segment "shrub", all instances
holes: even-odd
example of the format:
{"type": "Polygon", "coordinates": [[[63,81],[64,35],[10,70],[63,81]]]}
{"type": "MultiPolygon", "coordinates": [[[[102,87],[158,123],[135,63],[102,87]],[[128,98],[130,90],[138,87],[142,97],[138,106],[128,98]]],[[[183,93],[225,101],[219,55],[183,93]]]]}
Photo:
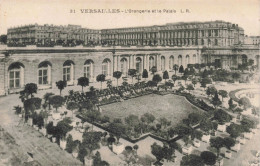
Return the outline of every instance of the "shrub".
{"type": "Polygon", "coordinates": [[[209,151],[206,151],[202,152],[200,156],[202,159],[204,163],[205,164],[210,165],[214,165],[216,162],[217,156],[213,153],[209,151]]]}

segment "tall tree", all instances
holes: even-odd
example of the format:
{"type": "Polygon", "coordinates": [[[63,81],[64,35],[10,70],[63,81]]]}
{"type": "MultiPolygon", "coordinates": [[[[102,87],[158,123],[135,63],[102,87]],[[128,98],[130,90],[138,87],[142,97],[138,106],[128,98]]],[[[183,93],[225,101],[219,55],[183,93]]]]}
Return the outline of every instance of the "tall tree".
{"type": "Polygon", "coordinates": [[[89,79],[86,77],[81,77],[79,78],[78,79],[78,84],[76,85],[80,85],[82,88],[82,93],[83,91],[83,87],[85,87],[89,85],[89,79]]]}
{"type": "Polygon", "coordinates": [[[62,91],[67,85],[67,82],[65,81],[59,80],[61,81],[56,82],[56,85],[60,91],[60,96],[62,91]]]}
{"type": "Polygon", "coordinates": [[[133,78],[136,77],[137,71],[136,69],[129,69],[128,71],[128,75],[132,77],[132,84],[133,82],[133,78]]]}
{"type": "Polygon", "coordinates": [[[38,88],[37,85],[38,84],[33,83],[29,83],[25,85],[24,92],[29,94],[30,96],[31,94],[31,99],[33,97],[33,93],[37,93],[38,88]]]}
{"type": "Polygon", "coordinates": [[[117,79],[117,87],[118,85],[118,79],[120,79],[122,75],[122,72],[118,71],[114,71],[116,72],[113,72],[113,77],[117,79]]]}
{"type": "Polygon", "coordinates": [[[148,79],[148,71],[145,69],[144,69],[142,74],[142,78],[145,78],[145,81],[147,77],[148,79]]]}
{"type": "Polygon", "coordinates": [[[101,82],[101,90],[102,88],[102,82],[104,82],[106,78],[107,77],[103,74],[99,74],[96,78],[97,83],[98,82],[101,82]]]}
{"type": "Polygon", "coordinates": [[[163,74],[163,78],[165,81],[166,83],[166,79],[169,79],[168,71],[166,69],[163,74]]]}

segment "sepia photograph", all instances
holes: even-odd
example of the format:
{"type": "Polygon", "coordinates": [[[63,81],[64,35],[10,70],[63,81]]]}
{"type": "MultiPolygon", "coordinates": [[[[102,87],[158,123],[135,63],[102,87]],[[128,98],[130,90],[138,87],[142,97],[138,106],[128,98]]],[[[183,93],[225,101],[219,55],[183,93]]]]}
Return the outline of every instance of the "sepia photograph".
{"type": "Polygon", "coordinates": [[[0,166],[207,166],[260,166],[260,72],[260,0],[255,0],[0,0],[0,166]]]}

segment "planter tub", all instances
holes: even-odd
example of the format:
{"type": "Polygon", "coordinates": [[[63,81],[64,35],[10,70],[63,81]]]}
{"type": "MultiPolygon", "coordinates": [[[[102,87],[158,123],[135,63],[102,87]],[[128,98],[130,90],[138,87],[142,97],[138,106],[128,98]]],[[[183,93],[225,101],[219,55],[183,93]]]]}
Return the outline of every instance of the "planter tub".
{"type": "Polygon", "coordinates": [[[88,166],[93,165],[93,159],[89,159],[87,156],[84,158],[85,164],[86,166],[90,165],[88,166]]]}
{"type": "Polygon", "coordinates": [[[32,118],[28,118],[27,123],[29,126],[32,126],[33,124],[32,118]]]}
{"type": "Polygon", "coordinates": [[[192,150],[192,146],[190,145],[185,146],[184,144],[184,147],[182,149],[183,154],[191,154],[192,150]]]}
{"type": "Polygon", "coordinates": [[[216,164],[218,166],[223,166],[223,159],[224,158],[220,157],[218,159],[217,157],[216,164]]]}
{"type": "Polygon", "coordinates": [[[210,137],[210,135],[203,135],[202,137],[202,141],[208,143],[209,143],[210,137]]]}
{"type": "Polygon", "coordinates": [[[62,150],[63,148],[63,151],[66,147],[66,142],[67,144],[66,140],[60,140],[60,146],[62,150]]]}
{"type": "Polygon", "coordinates": [[[257,129],[251,129],[251,131],[254,135],[255,133],[256,135],[257,129]]]}
{"type": "Polygon", "coordinates": [[[52,142],[56,143],[54,142],[56,142],[56,137],[52,137],[52,142]]]}
{"type": "Polygon", "coordinates": [[[46,136],[47,132],[46,128],[42,128],[41,130],[40,128],[40,132],[44,135],[42,136],[46,136]]]}
{"type": "Polygon", "coordinates": [[[225,123],[226,127],[230,125],[231,123],[232,122],[229,122],[225,123]]]}
{"type": "Polygon", "coordinates": [[[114,153],[119,154],[123,152],[125,148],[123,144],[116,145],[114,144],[113,143],[112,148],[114,153]]]}
{"type": "Polygon", "coordinates": [[[230,159],[232,155],[231,151],[226,151],[225,153],[225,157],[229,159],[230,159]]]}
{"type": "Polygon", "coordinates": [[[74,158],[77,158],[78,154],[77,152],[73,152],[72,155],[74,158]]]}
{"type": "Polygon", "coordinates": [[[221,132],[225,132],[226,130],[226,125],[218,125],[218,126],[217,130],[221,132]]]}
{"type": "Polygon", "coordinates": [[[200,148],[200,141],[196,140],[195,142],[194,140],[194,146],[198,148],[199,146],[200,148]]]}
{"type": "Polygon", "coordinates": [[[252,137],[252,133],[244,133],[244,136],[245,138],[250,140],[252,137]]]}
{"type": "Polygon", "coordinates": [[[240,138],[239,143],[240,141],[240,144],[244,145],[246,141],[244,138],[240,138]]]}
{"type": "Polygon", "coordinates": [[[236,151],[234,152],[238,152],[240,149],[240,143],[235,144],[232,148],[231,146],[231,150],[236,151]]]}
{"type": "Polygon", "coordinates": [[[17,115],[20,117],[18,118],[22,118],[22,114],[17,115]]]}

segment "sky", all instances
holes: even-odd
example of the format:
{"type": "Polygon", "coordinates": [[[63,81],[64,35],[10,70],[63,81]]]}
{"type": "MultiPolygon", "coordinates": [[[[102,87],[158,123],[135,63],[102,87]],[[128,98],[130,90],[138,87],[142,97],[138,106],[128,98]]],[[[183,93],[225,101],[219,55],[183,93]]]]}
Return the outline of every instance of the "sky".
{"type": "Polygon", "coordinates": [[[207,21],[222,20],[234,23],[244,28],[246,35],[252,36],[256,35],[260,36],[260,0],[0,0],[0,34],[6,34],[8,28],[18,26],[37,23],[41,25],[45,24],[62,25],[73,24],[80,25],[83,27],[97,29],[115,28],[157,25],[162,25],[168,23],[199,21],[207,21]],[[80,11],[89,11],[93,9],[105,9],[106,11],[115,9],[120,11],[120,13],[83,13],[80,11]],[[130,10],[136,10],[155,10],[155,13],[125,13],[130,10]],[[167,11],[173,11],[173,13],[167,13],[167,11]]]}

